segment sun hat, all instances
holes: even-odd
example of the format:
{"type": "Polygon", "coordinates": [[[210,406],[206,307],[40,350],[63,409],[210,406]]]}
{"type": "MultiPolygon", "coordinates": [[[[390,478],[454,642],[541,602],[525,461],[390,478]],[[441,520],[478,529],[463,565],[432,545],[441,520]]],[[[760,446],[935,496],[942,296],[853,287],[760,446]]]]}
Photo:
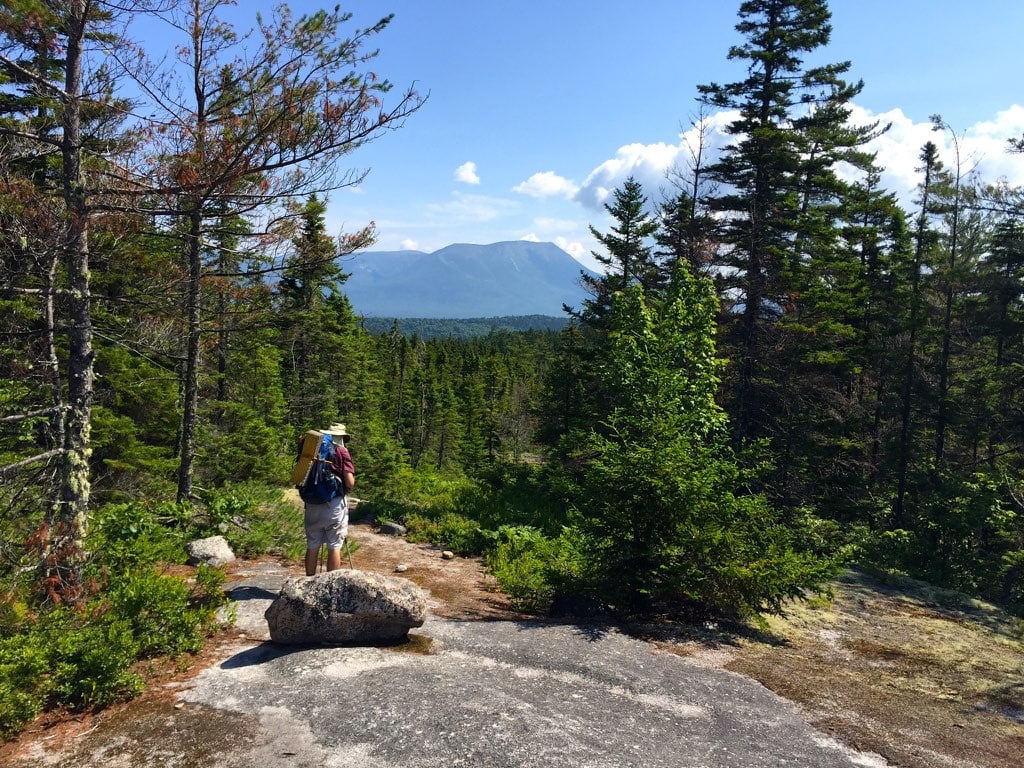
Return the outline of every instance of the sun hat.
{"type": "Polygon", "coordinates": [[[322,430],[323,433],[335,437],[340,437],[346,440],[352,436],[347,431],[345,425],[342,423],[334,423],[326,429],[322,430]]]}

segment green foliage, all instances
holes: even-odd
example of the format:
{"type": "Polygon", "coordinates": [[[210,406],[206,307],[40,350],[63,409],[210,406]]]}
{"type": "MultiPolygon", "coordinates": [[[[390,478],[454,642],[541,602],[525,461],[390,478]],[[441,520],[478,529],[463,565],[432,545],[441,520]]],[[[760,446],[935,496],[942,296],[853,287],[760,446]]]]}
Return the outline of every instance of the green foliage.
{"type": "Polygon", "coordinates": [[[865,559],[882,567],[898,570],[940,586],[976,595],[1005,604],[1024,607],[1024,515],[1006,502],[1007,493],[1004,480],[982,472],[966,478],[952,472],[934,470],[918,477],[912,491],[915,514],[910,528],[892,528],[877,532],[865,547],[865,559]]]}
{"type": "Polygon", "coordinates": [[[161,654],[176,655],[185,652],[197,652],[202,646],[203,635],[214,627],[216,609],[226,602],[220,588],[224,576],[208,566],[200,566],[196,578],[197,587],[193,590],[183,579],[162,574],[152,567],[143,567],[113,576],[103,599],[101,608],[123,618],[136,644],[134,656],[149,656],[161,654]]]}
{"type": "Polygon", "coordinates": [[[757,476],[742,469],[725,440],[725,416],[715,402],[719,364],[715,357],[714,332],[716,305],[709,281],[697,280],[686,269],[676,268],[666,294],[657,296],[636,285],[613,296],[607,323],[607,342],[597,357],[604,412],[588,431],[571,434],[562,443],[573,522],[581,534],[588,575],[618,609],[643,608],[666,601],[747,616],[780,609],[784,599],[798,597],[834,573],[833,558],[796,548],[797,519],[785,521],[763,495],[748,490],[757,476]]]}
{"type": "Polygon", "coordinates": [[[497,331],[511,331],[520,332],[534,330],[560,332],[567,324],[567,319],[563,317],[553,317],[538,315],[526,316],[447,319],[423,318],[395,318],[367,317],[362,320],[362,325],[369,333],[377,335],[387,334],[396,326],[403,335],[427,340],[441,338],[467,339],[479,336],[486,336],[497,331]]]}
{"type": "Polygon", "coordinates": [[[49,676],[52,671],[47,653],[39,642],[33,642],[34,637],[24,634],[18,634],[0,639],[0,738],[6,738],[15,734],[28,722],[41,712],[46,702],[51,681],[49,676]]]}
{"type": "MultiPolygon", "coordinates": [[[[97,344],[97,393],[92,415],[92,464],[99,469],[95,491],[102,501],[123,501],[134,498],[165,495],[177,463],[174,453],[174,436],[177,425],[177,383],[173,375],[155,365],[147,358],[134,354],[122,345],[101,341],[97,344]]],[[[106,323],[127,324],[127,319],[103,317],[106,323]]]]}
{"type": "Polygon", "coordinates": [[[105,590],[95,595],[81,611],[58,607],[34,617],[26,617],[15,632],[0,639],[0,736],[11,736],[46,707],[58,705],[84,710],[131,698],[140,691],[144,682],[133,669],[137,660],[162,654],[175,655],[200,650],[204,636],[216,626],[216,610],[227,602],[222,590],[223,572],[201,565],[191,588],[184,579],[160,573],[154,566],[133,562],[111,572],[105,590]]]}
{"type": "Polygon", "coordinates": [[[471,555],[480,554],[483,548],[484,540],[479,524],[468,518],[452,512],[445,512],[436,517],[431,517],[418,513],[411,513],[406,516],[405,523],[409,531],[407,537],[409,541],[434,543],[461,555],[471,555]]]}
{"type": "Polygon", "coordinates": [[[60,704],[81,709],[103,706],[130,698],[142,690],[142,679],[130,669],[139,654],[139,644],[127,619],[108,619],[96,624],[88,624],[65,632],[56,631],[48,638],[52,644],[49,650],[53,679],[53,695],[60,704]]]}
{"type": "Polygon", "coordinates": [[[189,531],[183,524],[188,518],[189,508],[183,505],[126,503],[108,505],[96,511],[87,541],[90,549],[95,553],[96,566],[101,568],[107,565],[121,569],[126,569],[160,562],[179,563],[185,560],[185,547],[189,531]]]}
{"type": "Polygon", "coordinates": [[[533,613],[547,613],[557,595],[570,589],[579,591],[583,567],[582,558],[573,531],[566,529],[554,539],[546,536],[539,529],[528,526],[502,526],[488,535],[487,567],[496,578],[517,609],[533,613]]]}

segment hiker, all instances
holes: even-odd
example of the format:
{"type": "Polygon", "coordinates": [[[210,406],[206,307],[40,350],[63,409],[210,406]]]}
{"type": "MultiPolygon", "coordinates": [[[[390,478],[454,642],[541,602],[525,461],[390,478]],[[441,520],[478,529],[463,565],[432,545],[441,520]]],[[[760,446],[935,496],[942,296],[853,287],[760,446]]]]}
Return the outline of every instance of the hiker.
{"type": "Polygon", "coordinates": [[[308,577],[316,574],[320,548],[326,544],[328,550],[326,567],[329,572],[341,568],[341,550],[347,534],[349,518],[347,500],[347,493],[355,486],[354,465],[346,445],[350,439],[344,424],[335,423],[321,432],[331,436],[334,443],[334,459],[327,464],[339,481],[340,491],[336,496],[325,503],[318,504],[305,502],[304,521],[307,546],[305,557],[305,570],[308,577]]]}

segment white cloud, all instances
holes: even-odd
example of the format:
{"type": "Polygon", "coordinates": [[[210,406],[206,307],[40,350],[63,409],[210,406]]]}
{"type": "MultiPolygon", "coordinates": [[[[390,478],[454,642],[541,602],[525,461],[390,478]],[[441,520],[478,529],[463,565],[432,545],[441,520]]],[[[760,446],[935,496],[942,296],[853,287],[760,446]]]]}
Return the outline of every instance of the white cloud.
{"type": "MultiPolygon", "coordinates": [[[[851,112],[851,120],[859,125],[875,121],[892,125],[887,132],[869,144],[867,148],[877,153],[876,162],[882,169],[881,182],[883,187],[895,193],[903,206],[908,209],[913,209],[917,186],[921,182],[920,155],[923,145],[930,141],[938,147],[940,159],[948,170],[956,171],[956,148],[950,131],[934,131],[931,122],[914,122],[898,108],[879,114],[855,106],[851,112]]],[[[1020,136],[1024,131],[1024,107],[1016,105],[998,113],[994,119],[963,128],[952,126],[957,135],[962,174],[975,169],[981,181],[992,182],[1004,180],[1013,185],[1024,185],[1024,156],[1008,154],[1007,139],[1020,136]]]]}
{"type": "Polygon", "coordinates": [[[419,245],[416,240],[410,239],[409,238],[401,240],[401,250],[419,250],[419,245]]]}
{"type": "Polygon", "coordinates": [[[571,198],[575,195],[579,188],[575,183],[550,171],[546,171],[533,174],[525,181],[513,187],[512,191],[521,194],[537,198],[560,196],[571,198]]]}
{"type": "MultiPolygon", "coordinates": [[[[541,238],[534,232],[530,232],[519,239],[530,242],[552,242],[572,256],[584,266],[594,271],[599,271],[604,268],[592,257],[591,249],[578,239],[571,239],[564,236],[547,237],[541,238]]],[[[567,222],[571,229],[575,229],[575,222],[567,222]]]]}
{"type": "Polygon", "coordinates": [[[605,161],[590,173],[573,199],[589,208],[600,209],[613,190],[619,187],[631,176],[641,183],[650,197],[650,191],[665,185],[666,172],[676,164],[683,146],[660,143],[647,145],[635,143],[619,148],[615,157],[605,161]]]}
{"type": "Polygon", "coordinates": [[[457,182],[473,185],[480,185],[480,178],[477,172],[476,162],[468,161],[458,167],[454,173],[454,178],[457,182]]]}
{"type": "Polygon", "coordinates": [[[555,244],[578,260],[583,260],[590,256],[590,252],[581,242],[568,239],[564,237],[556,237],[554,241],[555,244]]]}
{"type": "MultiPolygon", "coordinates": [[[[685,175],[700,144],[700,130],[695,126],[680,133],[680,143],[631,144],[621,147],[614,156],[595,167],[580,186],[573,199],[588,209],[601,211],[609,196],[631,176],[641,183],[649,200],[657,200],[659,190],[667,187],[666,174],[673,169],[681,170],[685,175]]],[[[920,178],[920,151],[926,142],[931,141],[937,145],[942,162],[951,170],[955,167],[955,152],[950,132],[934,132],[930,121],[915,122],[898,108],[877,114],[853,104],[850,120],[858,125],[877,121],[882,125],[891,124],[890,129],[866,147],[877,154],[877,164],[883,169],[881,183],[883,188],[896,193],[903,206],[911,210],[920,178]]],[[[981,180],[989,182],[1004,180],[1012,186],[1024,186],[1024,155],[1007,153],[1007,139],[1024,135],[1024,106],[1014,105],[988,120],[957,130],[963,173],[976,168],[981,180]]],[[[706,116],[704,124],[703,166],[716,161],[724,148],[733,140],[724,130],[739,114],[734,111],[723,111],[706,116]]]]}

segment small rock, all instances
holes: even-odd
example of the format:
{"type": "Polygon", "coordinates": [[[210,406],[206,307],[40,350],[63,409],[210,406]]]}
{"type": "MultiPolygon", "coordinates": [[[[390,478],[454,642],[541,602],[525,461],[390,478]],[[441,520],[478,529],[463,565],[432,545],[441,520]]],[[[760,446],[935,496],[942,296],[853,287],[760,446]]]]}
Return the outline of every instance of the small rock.
{"type": "Polygon", "coordinates": [[[188,564],[193,565],[204,563],[211,566],[216,567],[232,562],[236,559],[235,555],[224,537],[219,535],[193,541],[186,545],[186,550],[188,557],[188,564]]]}
{"type": "Polygon", "coordinates": [[[403,573],[409,570],[409,564],[402,563],[397,565],[393,571],[397,573],[403,573]]]}
{"type": "Polygon", "coordinates": [[[441,553],[441,558],[445,560],[451,560],[455,558],[455,554],[452,551],[446,550],[441,553]]]}
{"type": "Polygon", "coordinates": [[[396,536],[405,536],[407,533],[407,528],[400,524],[390,521],[380,521],[379,529],[381,533],[396,536]]]}

